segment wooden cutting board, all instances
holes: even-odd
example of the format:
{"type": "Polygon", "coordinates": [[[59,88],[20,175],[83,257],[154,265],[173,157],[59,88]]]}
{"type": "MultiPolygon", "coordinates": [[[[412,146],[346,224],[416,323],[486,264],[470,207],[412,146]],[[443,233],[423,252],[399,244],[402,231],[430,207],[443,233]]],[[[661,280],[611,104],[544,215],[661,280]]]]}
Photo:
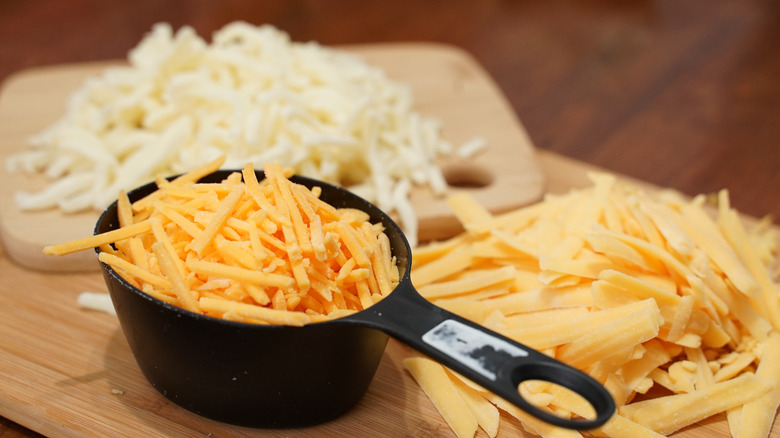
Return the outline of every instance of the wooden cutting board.
{"type": "MultiPolygon", "coordinates": [[[[361,56],[369,64],[382,67],[390,78],[410,84],[415,95],[415,111],[439,119],[442,124],[442,136],[456,146],[476,137],[484,137],[488,143],[488,150],[473,159],[459,159],[454,155],[441,159],[440,164],[452,190],[469,190],[489,211],[498,212],[516,208],[539,199],[543,190],[543,179],[533,152],[533,144],[500,91],[490,77],[471,56],[456,47],[429,44],[398,44],[343,47],[361,56]]],[[[0,96],[0,221],[0,236],[9,256],[22,265],[36,269],[55,271],[92,270],[97,268],[90,253],[79,253],[59,258],[43,256],[43,246],[89,236],[100,213],[96,211],[75,214],[64,214],[55,210],[34,213],[20,211],[12,198],[19,189],[36,190],[46,185],[45,177],[8,174],[5,165],[6,156],[27,148],[27,138],[63,116],[68,96],[88,77],[98,75],[108,66],[118,62],[103,62],[39,68],[20,72],[7,80],[0,96]]],[[[412,192],[411,200],[419,217],[419,239],[423,241],[448,237],[461,230],[442,197],[435,196],[422,187],[412,192]]]]}
{"type": "MultiPolygon", "coordinates": [[[[401,360],[410,352],[395,340],[390,342],[371,387],[356,408],[337,420],[312,428],[297,430],[259,430],[232,426],[205,419],[173,405],[149,385],[138,370],[115,317],[79,309],[75,300],[82,291],[106,291],[101,275],[95,272],[69,273],[34,270],[19,261],[19,239],[29,239],[29,234],[8,232],[9,192],[4,187],[13,179],[0,172],[4,247],[0,246],[0,370],[0,415],[50,437],[102,437],[106,436],[157,437],[186,436],[241,437],[261,436],[278,437],[410,437],[453,437],[445,422],[403,367],[401,360]]],[[[489,206],[509,208],[507,192],[517,199],[536,199],[542,190],[558,193],[588,185],[586,172],[595,168],[545,151],[531,151],[530,142],[499,91],[467,54],[449,47],[425,45],[392,46],[351,48],[375,64],[385,63],[389,74],[423,88],[440,89],[440,94],[418,93],[418,108],[445,120],[445,129],[454,140],[463,141],[474,135],[485,135],[493,145],[504,145],[508,159],[481,157],[475,170],[496,172],[496,184],[506,192],[495,197],[480,196],[480,201],[489,206]],[[408,71],[415,71],[415,77],[402,77],[408,71]],[[512,162],[517,156],[527,161],[512,162]],[[415,66],[403,65],[413,59],[415,66]]],[[[41,69],[22,73],[8,81],[0,99],[0,147],[4,155],[11,151],[8,140],[15,138],[18,149],[26,136],[47,124],[35,118],[36,110],[55,118],[46,106],[54,106],[67,95],[63,82],[76,86],[88,71],[99,71],[105,63],[41,69]],[[27,101],[17,97],[8,104],[8,90],[37,98],[27,101]],[[39,108],[42,94],[52,101],[39,108]]],[[[675,434],[676,438],[728,438],[728,428],[722,414],[675,434]]],[[[54,216],[37,222],[37,228],[26,228],[31,235],[70,228],[79,219],[54,216]]],[[[515,420],[503,414],[499,437],[530,437],[515,420]]],[[[428,216],[433,223],[449,214],[442,209],[428,216]]],[[[771,437],[780,438],[780,424],[775,424],[771,437]]],[[[93,219],[86,220],[86,233],[91,232],[93,219]]],[[[85,262],[94,263],[94,254],[90,252],[85,262]]],[[[460,163],[464,170],[471,163],[460,163]]],[[[24,259],[28,266],[35,260],[24,259]]]]}
{"type": "MultiPolygon", "coordinates": [[[[237,427],[207,420],[173,405],[151,387],[138,370],[117,321],[113,316],[77,309],[76,298],[81,291],[105,291],[102,277],[96,273],[67,274],[42,272],[23,268],[12,262],[0,248],[0,339],[0,415],[50,437],[84,437],[127,436],[137,437],[210,436],[222,438],[259,436],[278,437],[411,437],[453,437],[444,421],[414,381],[403,368],[402,359],[409,354],[406,347],[391,340],[371,387],[356,408],[332,422],[312,428],[289,430],[260,430],[237,427]]],[[[551,191],[558,193],[589,185],[585,173],[593,167],[543,151],[538,151],[537,156],[551,191]]],[[[730,436],[724,415],[719,415],[674,434],[680,438],[725,438],[730,436]]],[[[530,437],[514,419],[502,414],[499,437],[530,437]]],[[[780,438],[780,422],[775,422],[771,437],[780,438]]],[[[480,431],[476,437],[485,438],[486,434],[480,431]]]]}

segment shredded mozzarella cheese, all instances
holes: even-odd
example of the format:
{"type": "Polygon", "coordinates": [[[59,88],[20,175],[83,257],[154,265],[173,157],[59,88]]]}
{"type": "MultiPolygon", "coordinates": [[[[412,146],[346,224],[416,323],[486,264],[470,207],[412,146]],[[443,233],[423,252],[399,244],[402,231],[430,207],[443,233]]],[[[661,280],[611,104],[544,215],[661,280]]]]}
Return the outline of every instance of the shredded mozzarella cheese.
{"type": "Polygon", "coordinates": [[[81,308],[103,312],[108,314],[116,316],[116,314],[110,295],[106,293],[94,292],[82,292],[77,298],[77,303],[81,308]]]}
{"type": "MultiPolygon", "coordinates": [[[[314,43],[296,43],[285,33],[273,27],[233,22],[214,33],[211,45],[186,26],[175,32],[169,24],[158,23],[128,55],[129,66],[113,67],[87,80],[70,97],[64,117],[30,139],[30,148],[10,157],[6,164],[10,172],[43,172],[53,182],[39,193],[19,193],[15,200],[23,210],[58,208],[67,212],[91,209],[100,210],[116,198],[119,191],[141,185],[159,176],[183,173],[225,155],[225,168],[241,168],[249,161],[260,167],[271,160],[295,169],[296,173],[345,186],[387,211],[397,211],[413,246],[416,240],[416,217],[408,198],[410,185],[428,185],[436,194],[443,195],[447,187],[435,157],[453,152],[453,146],[441,137],[439,120],[421,116],[413,110],[413,95],[408,85],[388,79],[383,71],[350,54],[314,43]]],[[[466,146],[474,153],[481,145],[466,146]]]]}
{"type": "Polygon", "coordinates": [[[460,146],[457,150],[457,155],[460,157],[465,159],[472,158],[477,155],[485,149],[487,145],[487,140],[481,137],[476,137],[471,140],[467,142],[460,146]]]}

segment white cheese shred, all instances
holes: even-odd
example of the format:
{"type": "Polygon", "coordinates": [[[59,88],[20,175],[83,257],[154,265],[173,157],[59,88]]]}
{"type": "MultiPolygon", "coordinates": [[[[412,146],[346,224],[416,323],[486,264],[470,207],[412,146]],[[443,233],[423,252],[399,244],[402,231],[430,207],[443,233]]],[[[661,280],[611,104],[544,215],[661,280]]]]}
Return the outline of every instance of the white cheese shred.
{"type": "Polygon", "coordinates": [[[116,316],[116,313],[110,295],[106,293],[90,292],[81,292],[77,299],[77,303],[80,308],[88,310],[93,310],[102,312],[116,316]]]}
{"type": "MultiPolygon", "coordinates": [[[[119,193],[162,176],[185,172],[224,155],[226,168],[241,168],[249,161],[259,168],[271,160],[292,168],[299,174],[345,186],[387,211],[398,213],[411,242],[416,242],[416,216],[408,201],[410,186],[428,185],[441,196],[447,188],[435,159],[454,150],[441,136],[439,121],[413,112],[413,95],[408,85],[389,79],[381,69],[368,65],[352,54],[313,43],[296,43],[285,33],[269,25],[258,26],[235,21],[215,32],[209,44],[186,25],[175,32],[168,23],[158,23],[128,54],[129,65],[108,68],[99,76],[88,78],[69,98],[66,112],[61,119],[29,139],[29,148],[7,159],[6,165],[10,172],[42,172],[52,183],[39,193],[20,193],[15,199],[24,211],[57,208],[67,211],[100,210],[115,199],[119,193]]],[[[479,140],[460,150],[469,156],[485,146],[479,140]]]]}

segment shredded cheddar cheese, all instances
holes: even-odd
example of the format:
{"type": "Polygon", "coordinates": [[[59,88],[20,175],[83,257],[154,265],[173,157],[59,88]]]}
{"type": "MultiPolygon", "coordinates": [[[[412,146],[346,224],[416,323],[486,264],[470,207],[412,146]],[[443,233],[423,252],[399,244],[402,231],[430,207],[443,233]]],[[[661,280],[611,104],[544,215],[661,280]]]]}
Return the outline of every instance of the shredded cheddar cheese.
{"type": "Polygon", "coordinates": [[[370,224],[367,215],[352,209],[336,209],[318,198],[319,191],[289,181],[291,171],[274,162],[265,166],[266,179],[258,181],[251,162],[240,172],[235,172],[219,183],[196,183],[196,177],[219,167],[220,160],[171,181],[159,181],[157,191],[131,204],[123,192],[116,205],[122,227],[99,235],[44,248],[46,254],[59,255],[94,247],[105,247],[98,260],[109,265],[132,284],[152,296],[194,312],[227,319],[257,323],[299,325],[343,316],[370,306],[391,292],[400,279],[382,224],[370,224]]]}
{"type": "MultiPolygon", "coordinates": [[[[466,232],[447,241],[429,244],[414,251],[412,281],[424,297],[441,306],[589,373],[609,390],[620,409],[606,425],[585,435],[617,437],[664,436],[724,411],[735,437],[768,437],[780,403],[780,284],[774,271],[778,263],[778,235],[766,220],[749,229],[730,205],[727,192],[719,193],[717,210],[706,209],[704,196],[688,199],[670,191],[651,192],[617,180],[612,174],[592,174],[593,187],[558,195],[548,195],[541,203],[499,215],[491,214],[464,195],[450,197],[450,205],[466,232]]],[[[443,381],[442,366],[422,357],[404,363],[426,391],[458,436],[474,436],[473,423],[442,399],[453,396],[452,383],[443,381]]],[[[529,402],[565,418],[590,417],[592,408],[549,382],[523,382],[518,390],[529,402]]],[[[580,432],[557,429],[532,418],[478,387],[478,396],[515,416],[529,432],[544,436],[583,436],[580,432]]],[[[447,373],[461,397],[474,397],[456,384],[470,384],[455,373],[447,373]]],[[[473,408],[470,414],[479,416],[485,408],[473,408]]],[[[493,426],[484,429],[487,433],[495,434],[493,426]]]]}

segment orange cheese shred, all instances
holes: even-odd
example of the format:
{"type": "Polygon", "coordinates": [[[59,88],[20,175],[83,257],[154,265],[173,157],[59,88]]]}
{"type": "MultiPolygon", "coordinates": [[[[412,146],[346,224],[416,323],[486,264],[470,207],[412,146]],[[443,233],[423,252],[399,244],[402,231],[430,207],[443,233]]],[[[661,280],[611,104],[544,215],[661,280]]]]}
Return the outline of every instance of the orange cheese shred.
{"type": "Polygon", "coordinates": [[[320,188],[311,189],[290,180],[291,171],[274,162],[264,166],[265,180],[258,181],[252,163],[217,183],[199,183],[198,179],[218,169],[222,163],[221,159],[169,181],[160,178],[155,192],[131,204],[124,192],[118,200],[121,227],[103,234],[44,248],[46,254],[59,255],[94,247],[105,248],[99,259],[111,266],[131,283],[150,295],[200,314],[250,323],[300,325],[344,316],[372,305],[393,290],[399,278],[382,226],[367,222],[369,216],[351,209],[338,209],[319,199],[320,188]]]}

